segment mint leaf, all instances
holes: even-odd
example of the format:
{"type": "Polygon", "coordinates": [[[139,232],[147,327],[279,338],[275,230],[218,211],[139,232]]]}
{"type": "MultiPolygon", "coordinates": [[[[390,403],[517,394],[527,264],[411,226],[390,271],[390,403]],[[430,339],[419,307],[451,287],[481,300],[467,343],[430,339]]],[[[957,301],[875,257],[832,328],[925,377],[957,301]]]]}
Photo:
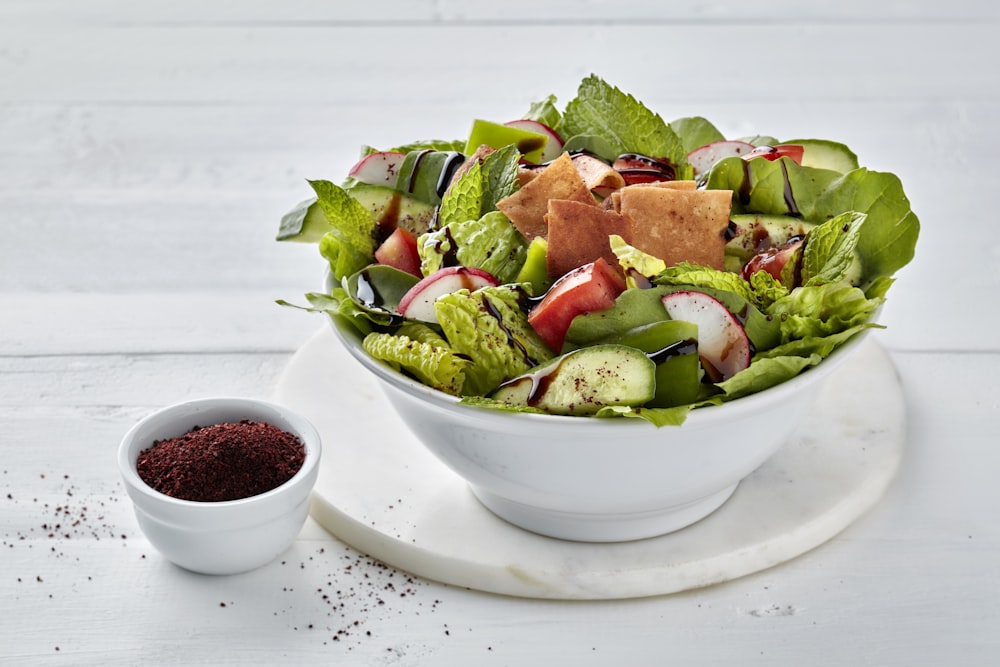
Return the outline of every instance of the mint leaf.
{"type": "Polygon", "coordinates": [[[593,135],[607,142],[619,154],[633,152],[656,158],[666,159],[679,168],[687,167],[687,153],[681,140],[664,120],[633,97],[608,84],[594,74],[582,81],[578,89],[577,97],[568,102],[559,131],[567,139],[575,135],[593,135]]]}
{"type": "Polygon", "coordinates": [[[507,146],[491,153],[475,164],[454,183],[442,199],[439,216],[441,225],[472,220],[477,220],[487,213],[496,211],[496,202],[515,192],[518,187],[518,163],[520,154],[515,146],[507,146]]]}
{"type": "Polygon", "coordinates": [[[807,234],[802,257],[802,281],[805,286],[845,280],[855,260],[855,251],[866,214],[849,211],[811,229],[807,234]]]}
{"type": "Polygon", "coordinates": [[[323,180],[308,181],[317,196],[317,200],[330,225],[330,230],[320,240],[319,247],[321,255],[329,261],[334,277],[338,280],[359,270],[371,262],[376,248],[375,234],[377,226],[377,222],[370,210],[355,200],[344,190],[331,182],[323,180]]]}

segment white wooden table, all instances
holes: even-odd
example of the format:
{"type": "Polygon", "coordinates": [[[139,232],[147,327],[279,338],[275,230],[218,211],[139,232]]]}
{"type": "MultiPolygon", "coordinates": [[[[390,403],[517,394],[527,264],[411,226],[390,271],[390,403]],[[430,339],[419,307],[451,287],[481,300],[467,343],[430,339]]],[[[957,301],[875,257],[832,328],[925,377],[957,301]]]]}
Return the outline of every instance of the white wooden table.
{"type": "Polygon", "coordinates": [[[0,0],[0,664],[167,664],[630,665],[634,664],[989,665],[1000,661],[1000,540],[997,433],[1000,428],[1000,251],[996,212],[1000,103],[1000,8],[993,2],[832,3],[738,2],[657,3],[400,1],[244,3],[0,0]],[[493,596],[413,578],[354,551],[311,523],[281,560],[247,575],[213,578],[189,574],[165,562],[140,535],[115,467],[117,442],[134,421],[166,403],[219,393],[267,397],[291,355],[323,322],[273,304],[317,287],[323,270],[313,248],[273,242],[279,216],[307,194],[304,178],[341,179],[363,143],[391,145],[426,137],[458,138],[474,117],[513,118],[549,92],[566,101],[589,72],[596,72],[668,117],[704,114],[729,134],[813,135],[846,141],[871,168],[898,173],[923,224],[917,259],[897,277],[878,340],[889,350],[903,382],[909,412],[907,450],[898,478],[877,508],[822,547],[781,566],[715,587],[674,595],[616,602],[570,603],[493,596]]]}

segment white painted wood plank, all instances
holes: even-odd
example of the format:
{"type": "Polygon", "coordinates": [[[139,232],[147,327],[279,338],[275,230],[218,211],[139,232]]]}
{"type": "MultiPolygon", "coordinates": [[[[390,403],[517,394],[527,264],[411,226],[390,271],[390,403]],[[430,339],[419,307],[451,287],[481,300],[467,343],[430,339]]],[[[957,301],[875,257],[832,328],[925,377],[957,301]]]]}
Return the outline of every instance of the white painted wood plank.
{"type": "Polygon", "coordinates": [[[775,97],[835,100],[872,100],[886,97],[947,100],[963,95],[985,100],[996,94],[972,64],[998,62],[993,24],[988,21],[974,24],[875,24],[853,25],[797,24],[781,29],[781,39],[754,39],[754,28],[738,25],[467,26],[459,31],[434,26],[156,27],[45,26],[42,30],[0,26],[0,42],[6,45],[0,64],[0,102],[49,102],[88,101],[108,103],[325,103],[342,100],[368,101],[405,108],[409,100],[434,96],[441,100],[506,97],[498,91],[527,90],[533,98],[553,92],[566,99],[580,78],[593,70],[647,100],[660,91],[674,98],[770,100],[775,97]],[[637,64],[637,49],[652,49],[665,65],[637,64]],[[563,43],[568,48],[547,50],[544,60],[534,55],[541,45],[563,43]],[[474,59],[465,55],[471,44],[491,45],[474,59]]]}
{"type": "Polygon", "coordinates": [[[741,664],[987,664],[997,653],[1000,534],[992,509],[1000,498],[990,476],[1000,462],[989,431],[999,406],[982,408],[983,397],[996,396],[1000,355],[895,354],[915,421],[907,456],[897,482],[880,506],[833,541],[781,567],[720,586],[669,597],[585,605],[501,598],[415,580],[407,597],[385,595],[385,585],[406,579],[364,559],[321,533],[310,532],[277,562],[245,576],[213,578],[189,575],[165,563],[139,535],[113,465],[116,442],[147,405],[186,393],[208,375],[195,367],[216,368],[225,378],[265,376],[278,370],[267,355],[70,358],[68,375],[51,359],[20,360],[22,372],[11,375],[9,360],[0,372],[0,432],[17,434],[18,459],[0,464],[0,593],[9,611],[0,627],[0,656],[21,663],[60,658],[87,664],[265,664],[284,661],[359,664],[555,664],[566,658],[583,665],[643,664],[653,660],[705,664],[739,659],[741,664]],[[121,385],[96,393],[81,380],[93,372],[121,385]],[[47,537],[54,523],[78,518],[86,505],[86,518],[47,537]],[[335,632],[345,629],[353,633],[333,642],[335,632]]]}
{"type": "Polygon", "coordinates": [[[501,21],[513,23],[566,23],[597,22],[604,24],[659,21],[749,22],[854,21],[861,22],[926,20],[930,19],[960,21],[998,18],[995,4],[978,0],[960,0],[946,4],[927,0],[872,3],[861,0],[846,0],[836,3],[803,3],[792,0],[772,0],[750,4],[728,0],[679,3],[665,3],[654,0],[639,0],[613,5],[593,0],[509,0],[499,3],[476,0],[379,0],[363,3],[332,3],[321,0],[297,0],[276,5],[268,2],[242,2],[237,6],[201,3],[193,0],[134,3],[110,0],[82,4],[71,0],[7,0],[0,8],[0,17],[53,22],[96,23],[106,25],[173,23],[181,24],[320,23],[348,24],[353,23],[473,23],[483,21],[501,21]]]}

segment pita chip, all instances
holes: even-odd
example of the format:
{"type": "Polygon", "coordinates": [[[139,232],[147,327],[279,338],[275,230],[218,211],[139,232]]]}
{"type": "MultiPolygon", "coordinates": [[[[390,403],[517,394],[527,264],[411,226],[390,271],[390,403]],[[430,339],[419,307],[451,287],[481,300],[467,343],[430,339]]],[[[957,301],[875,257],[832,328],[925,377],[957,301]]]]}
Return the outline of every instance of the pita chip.
{"type": "Polygon", "coordinates": [[[618,259],[612,251],[608,237],[612,234],[621,235],[628,243],[631,237],[631,222],[620,214],[596,206],[568,200],[550,200],[546,220],[548,229],[547,268],[550,278],[558,278],[572,270],[603,257],[613,267],[618,267],[618,259]]]}
{"type": "Polygon", "coordinates": [[[513,194],[497,202],[497,208],[506,215],[528,241],[537,236],[547,236],[547,227],[544,219],[547,212],[549,200],[571,200],[597,207],[596,201],[567,153],[563,153],[560,157],[550,163],[531,180],[513,194]]]}
{"type": "Polygon", "coordinates": [[[724,269],[725,236],[729,223],[732,199],[732,190],[685,190],[657,187],[629,187],[620,191],[620,212],[632,221],[632,246],[664,260],[669,267],[683,261],[719,269],[724,269]]]}

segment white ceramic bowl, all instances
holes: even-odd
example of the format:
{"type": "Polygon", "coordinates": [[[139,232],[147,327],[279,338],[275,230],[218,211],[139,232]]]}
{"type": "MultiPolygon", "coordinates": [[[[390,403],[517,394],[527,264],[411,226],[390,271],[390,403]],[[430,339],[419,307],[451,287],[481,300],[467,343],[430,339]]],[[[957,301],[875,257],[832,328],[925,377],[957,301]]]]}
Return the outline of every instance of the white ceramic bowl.
{"type": "Polygon", "coordinates": [[[140,528],[152,545],[170,561],[186,569],[205,574],[233,574],[251,570],[270,562],[285,550],[299,533],[308,515],[311,492],[317,478],[321,447],[320,436],[309,421],[284,407],[255,399],[221,397],[188,401],[162,409],[144,418],[131,428],[120,443],[118,462],[127,492],[133,502],[140,528]],[[154,490],[139,477],[136,467],[138,454],[156,441],[184,435],[194,427],[239,421],[244,419],[266,422],[298,436],[305,448],[305,458],[299,471],[281,486],[261,494],[243,499],[218,502],[200,502],[177,499],[154,490]]]}
{"type": "Polygon", "coordinates": [[[334,329],[351,354],[377,377],[388,400],[415,435],[442,462],[467,480],[476,497],[496,515],[522,528],[551,537],[590,542],[624,541],[655,536],[681,529],[709,515],[728,499],[740,481],[764,462],[786,441],[810,406],[823,382],[856,347],[863,334],[856,336],[815,367],[778,386],[719,406],[692,410],[682,427],[658,427],[639,419],[604,419],[505,412],[459,404],[457,399],[411,379],[366,355],[349,324],[334,322],[334,329]]]}

